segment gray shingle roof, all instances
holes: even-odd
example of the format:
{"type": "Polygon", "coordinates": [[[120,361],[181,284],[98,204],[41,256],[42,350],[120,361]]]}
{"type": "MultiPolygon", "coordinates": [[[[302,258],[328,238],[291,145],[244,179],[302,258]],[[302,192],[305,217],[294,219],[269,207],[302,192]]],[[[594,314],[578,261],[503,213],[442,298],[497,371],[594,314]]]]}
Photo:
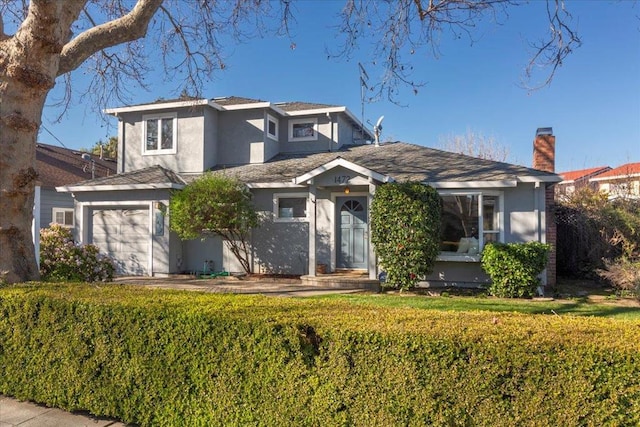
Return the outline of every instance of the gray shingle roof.
{"type": "Polygon", "coordinates": [[[149,184],[174,184],[183,185],[187,183],[175,172],[158,165],[146,168],[107,177],[84,181],[77,184],[79,186],[101,186],[124,185],[149,184]]]}
{"type": "Polygon", "coordinates": [[[262,100],[243,97],[230,96],[228,97],[213,98],[212,101],[219,105],[223,106],[232,105],[237,105],[267,102],[262,100]]]}
{"type": "MultiPolygon", "coordinates": [[[[52,145],[37,143],[36,148],[36,169],[39,175],[38,181],[42,187],[54,187],[72,184],[92,178],[92,166],[91,162],[81,158],[82,153],[78,151],[52,145]]],[[[96,177],[101,177],[115,175],[116,171],[116,163],[114,160],[100,159],[99,156],[91,155],[91,157],[95,163],[94,173],[96,177]]]]}
{"type": "Polygon", "coordinates": [[[247,183],[287,182],[339,157],[384,175],[390,176],[397,181],[411,180],[429,182],[458,181],[485,181],[514,180],[517,176],[548,177],[556,177],[555,174],[511,164],[486,160],[402,142],[382,144],[378,147],[371,145],[350,146],[338,151],[308,154],[280,154],[265,163],[234,166],[218,166],[212,170],[217,173],[225,173],[247,183]]]}
{"type": "Polygon", "coordinates": [[[294,102],[283,102],[275,103],[274,105],[287,112],[294,111],[310,110],[328,108],[339,107],[335,105],[333,105],[316,103],[312,103],[296,101],[294,102]]]}

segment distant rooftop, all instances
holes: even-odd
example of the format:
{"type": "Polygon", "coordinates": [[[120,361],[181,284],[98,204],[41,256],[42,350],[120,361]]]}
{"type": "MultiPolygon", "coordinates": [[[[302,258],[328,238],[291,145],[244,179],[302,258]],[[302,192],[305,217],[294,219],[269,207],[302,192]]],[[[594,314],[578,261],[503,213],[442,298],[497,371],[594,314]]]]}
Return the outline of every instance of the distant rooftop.
{"type": "Polygon", "coordinates": [[[600,166],[586,169],[570,171],[558,173],[562,178],[566,182],[572,182],[580,179],[589,178],[593,177],[607,171],[611,169],[609,166],[600,166]]]}
{"type": "Polygon", "coordinates": [[[640,162],[633,163],[628,163],[612,169],[593,178],[594,181],[610,179],[614,179],[632,177],[640,176],[640,162]]]}
{"type": "Polygon", "coordinates": [[[82,159],[82,152],[48,144],[36,143],[36,169],[39,175],[38,181],[42,187],[52,187],[73,184],[92,178],[92,161],[95,162],[94,176],[97,178],[111,176],[116,174],[116,161],[111,159],[102,159],[98,156],[91,154],[91,160],[86,160],[82,159]]]}

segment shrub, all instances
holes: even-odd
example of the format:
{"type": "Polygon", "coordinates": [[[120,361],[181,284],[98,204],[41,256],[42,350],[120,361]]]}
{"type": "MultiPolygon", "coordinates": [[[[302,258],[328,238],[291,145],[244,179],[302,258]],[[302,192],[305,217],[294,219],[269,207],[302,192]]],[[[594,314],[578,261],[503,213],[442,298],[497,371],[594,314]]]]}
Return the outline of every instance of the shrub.
{"type": "Polygon", "coordinates": [[[382,267],[387,273],[386,284],[401,289],[411,288],[422,278],[432,271],[439,251],[441,220],[441,199],[434,188],[418,182],[385,184],[377,189],[371,207],[371,238],[382,267]]]}
{"type": "Polygon", "coordinates": [[[61,226],[53,223],[49,228],[40,230],[40,273],[43,280],[48,281],[68,281],[81,282],[112,281],[115,270],[113,262],[108,256],[101,254],[95,245],[75,245],[70,229],[61,226]]]}
{"type": "Polygon", "coordinates": [[[630,260],[640,257],[640,201],[628,199],[609,201],[607,195],[584,187],[564,199],[555,209],[557,225],[557,254],[558,274],[571,277],[596,278],[597,269],[606,269],[605,263],[620,258],[630,260]]]}
{"type": "Polygon", "coordinates": [[[116,285],[107,287],[50,284],[12,286],[0,288],[0,393],[71,410],[83,410],[143,426],[415,426],[419,425],[440,426],[623,426],[640,425],[640,322],[604,319],[486,313],[458,313],[375,307],[338,302],[145,290],[116,285]]]}
{"type": "Polygon", "coordinates": [[[640,300],[640,261],[633,262],[628,260],[621,259],[614,262],[605,261],[606,269],[597,270],[598,275],[607,281],[618,290],[624,293],[630,293],[640,300]]]}
{"type": "Polygon", "coordinates": [[[483,270],[491,277],[490,293],[499,297],[516,298],[533,296],[540,281],[537,276],[544,270],[548,260],[549,245],[536,242],[514,243],[507,244],[495,243],[487,245],[484,249],[481,262],[483,270]]]}

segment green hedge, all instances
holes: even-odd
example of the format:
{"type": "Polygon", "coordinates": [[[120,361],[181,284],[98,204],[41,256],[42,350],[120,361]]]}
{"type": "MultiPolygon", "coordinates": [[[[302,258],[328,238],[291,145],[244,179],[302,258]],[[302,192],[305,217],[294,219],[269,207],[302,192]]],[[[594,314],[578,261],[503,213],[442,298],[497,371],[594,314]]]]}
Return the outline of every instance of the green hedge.
{"type": "Polygon", "coordinates": [[[84,410],[144,426],[274,425],[317,426],[353,425],[358,426],[432,425],[437,426],[536,426],[541,425],[584,426],[627,426],[640,424],[640,323],[603,319],[485,313],[458,313],[359,306],[337,302],[147,290],[116,285],[90,286],[41,285],[34,284],[0,288],[0,393],[72,410],[84,410]]]}

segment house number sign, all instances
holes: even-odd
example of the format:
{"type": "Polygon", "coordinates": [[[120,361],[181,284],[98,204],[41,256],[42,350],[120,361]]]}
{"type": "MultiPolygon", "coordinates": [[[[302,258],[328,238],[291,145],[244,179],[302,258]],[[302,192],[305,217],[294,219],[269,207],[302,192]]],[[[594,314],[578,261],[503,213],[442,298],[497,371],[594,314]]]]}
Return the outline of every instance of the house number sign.
{"type": "Polygon", "coordinates": [[[338,175],[334,177],[334,183],[339,184],[345,184],[350,182],[351,176],[349,175],[338,175]]]}

